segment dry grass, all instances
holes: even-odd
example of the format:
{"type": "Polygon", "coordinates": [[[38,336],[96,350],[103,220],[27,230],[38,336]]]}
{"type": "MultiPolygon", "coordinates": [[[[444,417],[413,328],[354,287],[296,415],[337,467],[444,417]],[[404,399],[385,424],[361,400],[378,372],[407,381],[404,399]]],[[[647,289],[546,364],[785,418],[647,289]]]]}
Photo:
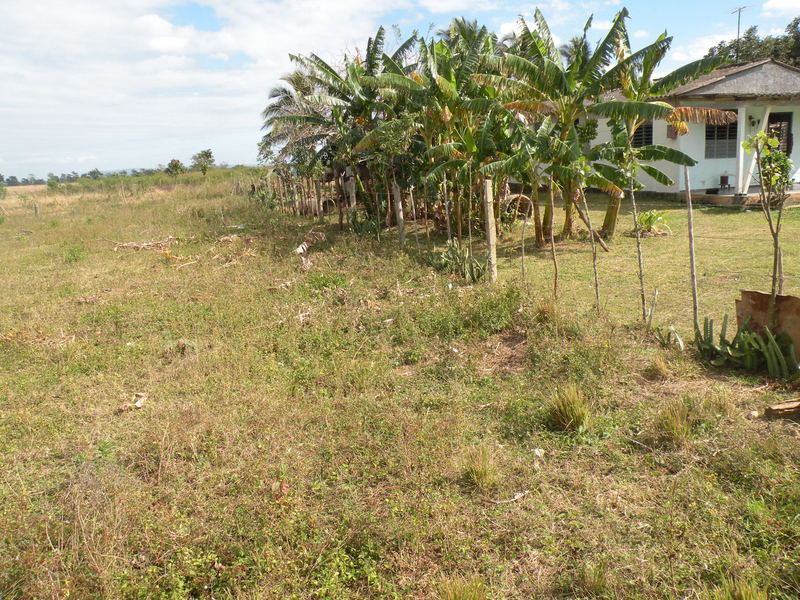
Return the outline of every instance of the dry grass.
{"type": "MultiPolygon", "coordinates": [[[[699,596],[733,577],[769,588],[772,599],[789,600],[800,594],[800,473],[800,438],[795,424],[749,418],[751,412],[792,393],[751,378],[708,370],[687,354],[669,354],[669,378],[643,385],[642,375],[660,348],[631,323],[635,313],[633,241],[621,237],[602,261],[609,317],[595,317],[585,243],[560,244],[563,294],[556,311],[544,310],[550,283],[546,255],[530,258],[530,291],[512,285],[470,287],[433,271],[415,254],[323,226],[327,240],[312,249],[308,271],[293,252],[312,228],[307,221],[269,211],[231,192],[230,181],[207,186],[69,194],[61,203],[40,202],[41,216],[16,203],[0,227],[0,596],[4,598],[422,598],[516,598],[611,597],[645,600],[699,596]],[[577,436],[550,431],[548,414],[550,394],[572,383],[592,400],[592,426],[577,436]],[[683,402],[691,434],[683,444],[656,443],[661,410],[683,402]],[[115,242],[163,240],[172,234],[171,256],[200,257],[186,266],[160,252],[113,249],[115,242]],[[463,485],[461,466],[469,466],[477,494],[463,485]],[[465,573],[477,576],[443,585],[445,576],[465,573]],[[139,392],[142,407],[121,410],[139,392]],[[233,232],[251,241],[219,242],[233,232]]],[[[762,256],[716,236],[754,237],[761,230],[760,215],[701,211],[698,221],[704,306],[726,306],[739,283],[717,279],[724,268],[762,264],[762,256]]],[[[663,319],[685,324],[685,274],[670,262],[685,245],[678,215],[669,217],[674,236],[645,239],[648,264],[665,264],[647,280],[659,285],[663,319]]],[[[796,276],[796,249],[787,248],[787,275],[796,276]]],[[[505,280],[518,278],[518,262],[507,256],[505,280]]]]}
{"type": "Polygon", "coordinates": [[[659,353],[654,356],[644,370],[644,374],[646,378],[652,381],[662,381],[668,379],[672,372],[672,370],[667,360],[663,354],[659,353]]]}

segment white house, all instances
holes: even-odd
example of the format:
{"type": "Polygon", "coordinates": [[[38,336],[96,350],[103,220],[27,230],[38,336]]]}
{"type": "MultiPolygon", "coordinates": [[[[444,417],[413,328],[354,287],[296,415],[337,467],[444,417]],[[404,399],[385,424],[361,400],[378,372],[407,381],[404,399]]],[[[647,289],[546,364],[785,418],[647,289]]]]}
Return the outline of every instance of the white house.
{"type": "MultiPolygon", "coordinates": [[[[800,181],[800,144],[794,144],[794,139],[800,135],[800,69],[769,59],[762,60],[720,68],[676,89],[662,99],[674,106],[698,106],[735,111],[738,119],[729,125],[717,126],[691,123],[687,134],[680,136],[662,120],[643,125],[636,133],[634,144],[643,145],[654,143],[676,148],[698,161],[697,165],[689,169],[690,187],[700,194],[730,195],[754,193],[754,158],[743,151],[741,142],[760,129],[769,128],[779,136],[781,150],[788,153],[794,164],[793,181],[800,181]]],[[[643,173],[640,180],[647,191],[677,194],[685,190],[683,168],[666,162],[655,164],[675,182],[672,186],[664,186],[643,173]]],[[[609,128],[602,121],[598,127],[598,142],[610,139],[609,128]]]]}

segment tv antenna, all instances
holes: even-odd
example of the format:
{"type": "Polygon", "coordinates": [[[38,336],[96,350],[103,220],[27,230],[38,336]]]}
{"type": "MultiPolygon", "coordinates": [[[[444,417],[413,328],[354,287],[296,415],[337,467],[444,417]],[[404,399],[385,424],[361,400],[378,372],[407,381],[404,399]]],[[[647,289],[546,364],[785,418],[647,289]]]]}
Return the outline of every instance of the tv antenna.
{"type": "Polygon", "coordinates": [[[740,46],[740,37],[741,15],[742,11],[750,6],[741,6],[733,10],[732,10],[730,14],[738,13],[737,18],[737,31],[736,50],[735,48],[736,56],[736,61],[739,62],[740,46]]]}

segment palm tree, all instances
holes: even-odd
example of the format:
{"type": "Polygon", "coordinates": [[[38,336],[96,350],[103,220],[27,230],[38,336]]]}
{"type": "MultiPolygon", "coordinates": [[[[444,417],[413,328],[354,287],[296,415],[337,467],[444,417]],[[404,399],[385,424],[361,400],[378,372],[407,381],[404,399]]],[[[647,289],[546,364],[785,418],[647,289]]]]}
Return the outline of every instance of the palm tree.
{"type": "Polygon", "coordinates": [[[559,51],[566,61],[574,61],[577,56],[580,55],[587,57],[591,56],[592,52],[588,42],[585,37],[573,36],[567,43],[563,44],[559,47],[559,51]]]}

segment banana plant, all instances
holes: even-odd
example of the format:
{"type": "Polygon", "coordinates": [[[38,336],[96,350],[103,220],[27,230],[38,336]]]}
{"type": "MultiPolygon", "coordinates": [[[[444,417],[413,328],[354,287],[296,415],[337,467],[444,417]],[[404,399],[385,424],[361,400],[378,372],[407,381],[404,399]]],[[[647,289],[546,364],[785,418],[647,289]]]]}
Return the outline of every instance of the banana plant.
{"type": "Polygon", "coordinates": [[[672,185],[672,181],[667,175],[650,163],[662,160],[681,165],[694,166],[696,161],[684,153],[666,146],[653,144],[637,148],[632,147],[630,129],[639,120],[665,117],[673,111],[672,105],[662,102],[609,101],[593,105],[592,110],[595,114],[609,118],[612,135],[612,141],[598,146],[590,152],[590,158],[598,163],[594,167],[608,179],[627,190],[632,205],[636,243],[642,320],[647,322],[647,305],[645,283],[645,271],[638,211],[634,192],[641,187],[638,181],[638,174],[641,170],[665,185],[672,185]]]}
{"type": "MultiPolygon", "coordinates": [[[[620,63],[615,70],[618,86],[607,99],[638,102],[651,102],[655,103],[677,87],[691,81],[716,69],[726,61],[723,57],[710,57],[701,59],[683,66],[663,77],[654,80],[654,73],[670,49],[673,39],[664,32],[657,38],[655,42],[636,52],[632,52],[627,32],[623,32],[619,39],[617,53],[620,63]],[[636,60],[626,60],[632,56],[637,56],[636,60]]],[[[688,122],[706,123],[720,125],[729,123],[736,119],[733,113],[718,109],[702,107],[671,107],[669,111],[655,117],[651,117],[633,112],[624,118],[628,137],[628,145],[632,146],[634,133],[643,125],[654,118],[662,120],[675,129],[679,136],[688,133],[688,122]]],[[[602,229],[604,237],[609,238],[614,236],[622,198],[611,196],[609,201],[602,229]]]]}

